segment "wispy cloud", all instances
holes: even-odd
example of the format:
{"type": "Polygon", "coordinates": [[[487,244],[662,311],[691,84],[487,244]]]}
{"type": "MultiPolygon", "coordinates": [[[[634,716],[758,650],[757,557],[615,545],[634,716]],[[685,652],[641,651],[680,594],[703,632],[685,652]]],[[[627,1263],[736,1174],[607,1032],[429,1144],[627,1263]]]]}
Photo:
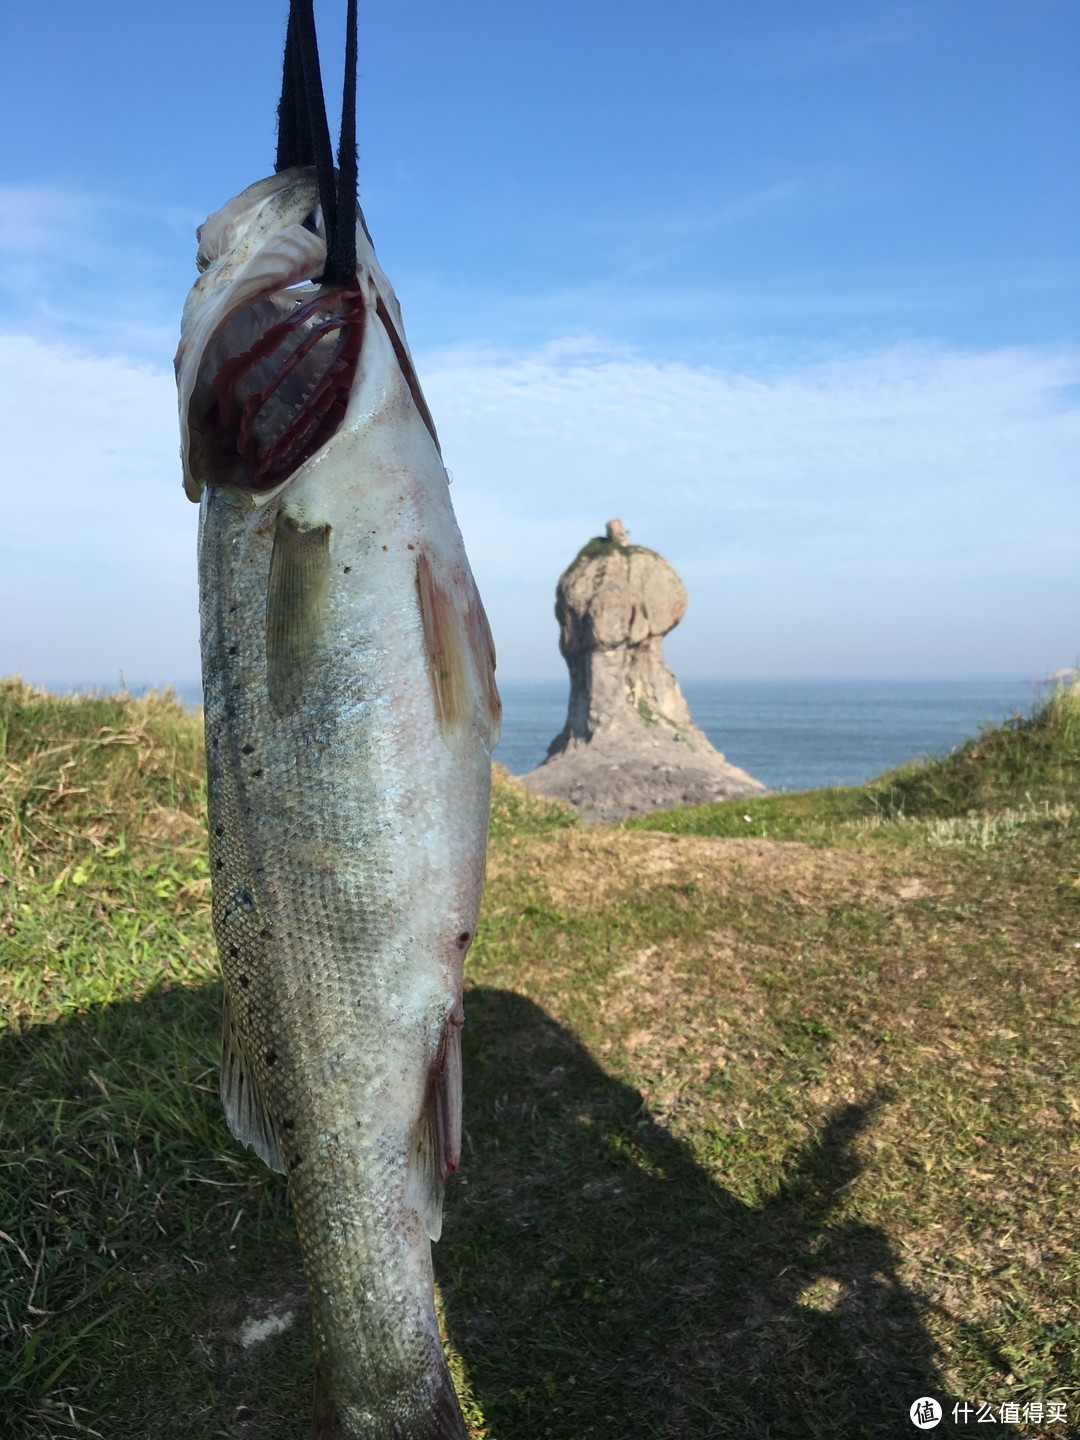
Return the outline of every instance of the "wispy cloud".
{"type": "Polygon", "coordinates": [[[635,217],[633,223],[625,223],[612,234],[609,243],[615,272],[604,281],[607,288],[623,287],[645,276],[677,272],[680,266],[704,246],[714,244],[718,236],[769,217],[790,213],[807,199],[806,183],[788,178],[707,208],[698,205],[677,209],[660,210],[646,217],[635,217]]]}
{"type": "Polygon", "coordinates": [[[448,453],[463,449],[482,477],[492,469],[483,448],[492,447],[501,468],[506,452],[515,453],[513,505],[526,513],[555,509],[587,479],[591,495],[633,498],[660,490],[668,500],[741,512],[782,512],[783,523],[801,526],[804,510],[823,519],[831,506],[846,514],[869,505],[877,513],[886,494],[907,510],[922,505],[924,491],[937,497],[1004,484],[1033,467],[1042,486],[1066,486],[1074,476],[1078,415],[1059,398],[1080,367],[1076,353],[1011,350],[966,353],[920,345],[822,359],[792,369],[775,363],[754,373],[657,361],[580,339],[520,355],[453,351],[427,359],[426,381],[446,430],[448,453]],[[828,475],[827,488],[803,489],[803,484],[828,475]]]}
{"type": "Polygon", "coordinates": [[[772,362],[753,371],[657,362],[629,351],[581,341],[516,355],[452,354],[428,358],[423,372],[455,475],[455,502],[484,582],[508,668],[529,671],[543,654],[557,667],[549,608],[554,580],[580,544],[618,514],[640,542],[659,548],[691,581],[692,613],[676,646],[692,670],[891,668],[911,668],[912,626],[919,628],[925,668],[998,669],[1019,665],[1024,643],[1071,651],[1066,537],[1080,520],[1080,413],[1067,388],[1080,372],[1080,353],[1027,350],[962,351],[916,345],[843,354],[795,365],[772,362]],[[1016,637],[1016,587],[1025,588],[1031,631],[1023,643],[1016,637]]]}
{"type": "Polygon", "coordinates": [[[152,205],[123,196],[52,186],[0,184],[0,322],[10,329],[27,330],[45,340],[87,344],[120,355],[167,356],[175,346],[178,312],[183,297],[181,277],[194,273],[195,229],[204,217],[176,206],[152,205]]]}
{"type": "Polygon", "coordinates": [[[140,227],[166,231],[189,243],[194,252],[194,231],[204,217],[185,207],[172,205],[152,205],[129,196],[50,185],[31,185],[0,182],[0,252],[6,256],[25,254],[40,256],[43,261],[58,257],[77,262],[89,260],[96,265],[124,231],[137,231],[140,227]]]}
{"type": "Polygon", "coordinates": [[[96,206],[94,198],[84,193],[47,186],[0,184],[0,253],[6,262],[21,257],[32,257],[44,263],[60,257],[79,263],[78,237],[90,227],[96,206]]]}
{"type": "MultiPolygon", "coordinates": [[[[632,221],[628,218],[618,225],[621,230],[633,229],[639,234],[662,240],[681,241],[732,229],[757,219],[763,215],[791,208],[793,204],[806,201],[810,187],[804,178],[790,177],[770,183],[725,200],[717,200],[714,204],[658,208],[645,215],[636,214],[632,221]]],[[[603,223],[609,228],[614,228],[616,222],[609,220],[603,223]]]]}
{"type": "Polygon", "coordinates": [[[769,277],[758,270],[739,281],[717,261],[694,268],[664,263],[664,243],[657,232],[647,232],[641,246],[612,247],[610,265],[592,278],[511,290],[490,282],[481,287],[445,283],[444,277],[400,272],[397,283],[416,339],[434,347],[448,334],[479,344],[495,339],[519,346],[542,344],[570,331],[606,337],[663,354],[700,360],[769,351],[787,355],[832,343],[849,348],[878,347],[928,332],[947,339],[955,333],[989,333],[999,345],[1019,318],[1021,338],[1028,339],[1023,317],[1030,314],[1037,329],[1080,292],[1080,266],[1074,262],[1038,259],[888,266],[868,264],[846,274],[810,264],[769,277]]]}
{"type": "MultiPolygon", "coordinates": [[[[671,648],[686,672],[1041,671],[1075,658],[1073,537],[1079,522],[1080,352],[1031,349],[972,351],[911,345],[739,368],[661,362],[630,349],[580,338],[525,351],[457,350],[417,357],[454,478],[452,496],[494,627],[504,674],[561,673],[551,609],[555,579],[582,543],[618,514],[638,541],[664,552],[688,582],[692,607],[671,648]]],[[[15,421],[0,434],[0,463],[9,478],[0,582],[0,672],[21,668],[37,678],[94,675],[184,679],[196,672],[195,512],[180,492],[174,388],[167,370],[10,335],[0,337],[0,381],[15,421]]]]}
{"type": "Polygon", "coordinates": [[[844,68],[866,64],[912,45],[917,41],[917,29],[910,11],[894,11],[876,16],[874,21],[847,25],[820,19],[807,12],[807,22],[802,26],[775,27],[769,34],[769,45],[746,51],[742,57],[747,73],[765,79],[788,79],[824,70],[844,68]]]}

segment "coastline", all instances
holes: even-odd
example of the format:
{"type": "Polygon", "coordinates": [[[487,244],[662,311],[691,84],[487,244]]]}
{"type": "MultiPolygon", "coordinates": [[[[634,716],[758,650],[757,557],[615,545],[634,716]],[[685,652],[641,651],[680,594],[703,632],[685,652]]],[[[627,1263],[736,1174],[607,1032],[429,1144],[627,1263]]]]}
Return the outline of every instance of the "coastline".
{"type": "MultiPolygon", "coordinates": [[[[1024,711],[1057,679],[1037,681],[1012,676],[914,677],[683,678],[680,682],[694,720],[731,763],[760,778],[773,791],[798,790],[856,783],[923,755],[945,753],[987,725],[1024,711]]],[[[514,774],[524,774],[540,763],[565,720],[568,685],[566,678],[544,680],[505,678],[499,681],[504,703],[503,735],[494,758],[514,774]]],[[[202,698],[197,680],[169,686],[187,709],[196,709],[202,698]]],[[[115,692],[120,686],[54,681],[43,688],[59,694],[88,690],[115,692]]],[[[129,684],[128,693],[139,694],[165,685],[129,684]]]]}

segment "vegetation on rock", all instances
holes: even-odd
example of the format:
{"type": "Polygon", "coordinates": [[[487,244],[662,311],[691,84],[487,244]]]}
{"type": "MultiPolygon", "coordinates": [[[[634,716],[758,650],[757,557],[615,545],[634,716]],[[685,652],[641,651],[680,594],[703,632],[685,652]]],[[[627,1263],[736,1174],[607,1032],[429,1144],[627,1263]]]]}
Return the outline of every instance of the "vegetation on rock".
{"type": "Polygon", "coordinates": [[[585,561],[596,558],[608,557],[615,554],[629,555],[636,551],[643,551],[645,547],[623,544],[603,536],[596,536],[589,539],[566,568],[564,575],[568,575],[585,561]]]}

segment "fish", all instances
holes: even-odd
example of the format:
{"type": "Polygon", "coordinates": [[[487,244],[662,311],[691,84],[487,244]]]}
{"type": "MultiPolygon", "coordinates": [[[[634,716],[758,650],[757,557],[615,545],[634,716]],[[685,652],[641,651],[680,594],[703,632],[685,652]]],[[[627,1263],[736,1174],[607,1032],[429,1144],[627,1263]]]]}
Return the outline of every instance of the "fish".
{"type": "Polygon", "coordinates": [[[467,1440],[435,1315],[431,1243],[440,1237],[445,1179],[460,1164],[463,963],[476,929],[485,865],[492,754],[501,723],[491,634],[454,515],[437,432],[417,379],[395,292],[379,264],[357,203],[355,273],[338,284],[320,283],[328,249],[314,168],[298,165],[255,183],[210,216],[199,231],[198,277],[185,304],[176,362],[185,493],[200,505],[198,551],[213,926],[224,979],[221,1099],[233,1135],[286,1177],[312,1306],[315,1359],[314,1437],[335,1440],[467,1440]]]}

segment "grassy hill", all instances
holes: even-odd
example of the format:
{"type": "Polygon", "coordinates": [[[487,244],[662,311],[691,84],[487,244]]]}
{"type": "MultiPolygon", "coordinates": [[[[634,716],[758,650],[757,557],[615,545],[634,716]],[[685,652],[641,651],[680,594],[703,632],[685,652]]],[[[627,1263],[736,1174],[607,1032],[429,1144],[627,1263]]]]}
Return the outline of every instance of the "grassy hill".
{"type": "MultiPolygon", "coordinates": [[[[1037,713],[979,737],[946,759],[891,773],[869,785],[700,807],[588,830],[498,773],[482,930],[468,960],[465,1153],[436,1255],[442,1319],[475,1440],[871,1437],[917,1434],[905,1417],[916,1396],[952,1404],[1016,1405],[1015,1435],[1080,1433],[1078,969],[1080,962],[1080,703],[1063,694],[1037,713]],[[1066,1406],[1067,1427],[1046,1425],[1050,1405],[1066,1406]]],[[[282,1440],[306,1433],[312,1369],[302,1279],[282,1182],[230,1140],[216,1095],[219,989],[209,919],[199,723],[168,698],[54,699],[12,681],[0,684],[0,1300],[0,1433],[14,1438],[99,1434],[107,1440],[282,1440]]]]}

